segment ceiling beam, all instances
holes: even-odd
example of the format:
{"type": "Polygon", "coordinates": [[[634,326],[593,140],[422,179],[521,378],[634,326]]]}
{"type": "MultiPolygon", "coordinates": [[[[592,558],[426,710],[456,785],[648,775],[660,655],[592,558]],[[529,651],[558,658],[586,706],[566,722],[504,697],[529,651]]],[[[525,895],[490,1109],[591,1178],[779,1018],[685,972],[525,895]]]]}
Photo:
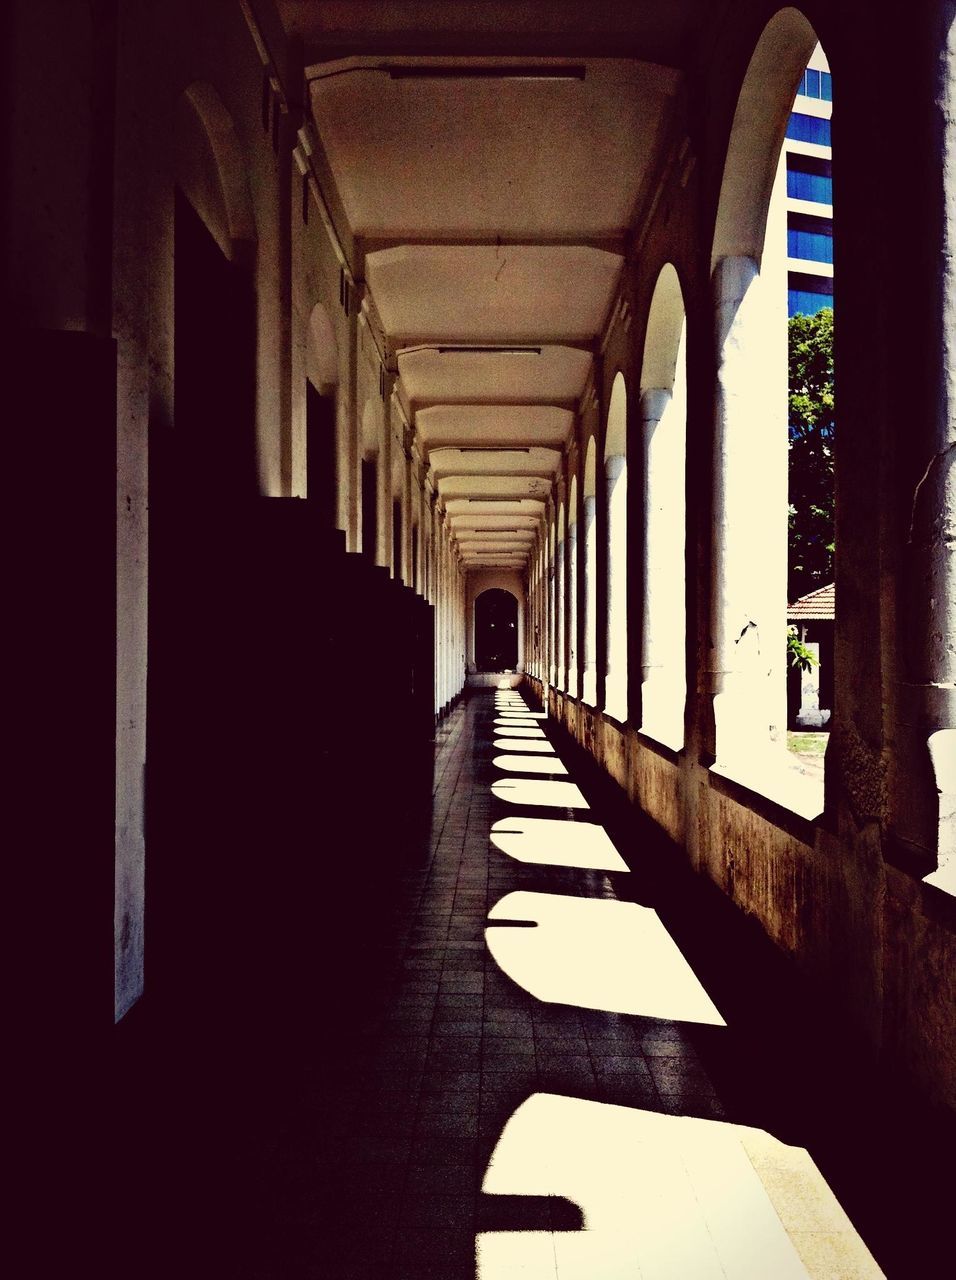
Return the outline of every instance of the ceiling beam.
{"type": "Polygon", "coordinates": [[[386,58],[391,57],[520,57],[535,62],[545,58],[567,58],[577,60],[592,58],[627,58],[672,71],[686,70],[687,51],[673,47],[673,41],[624,28],[584,31],[577,22],[564,31],[483,31],[470,28],[460,15],[451,21],[455,29],[441,30],[433,26],[416,30],[385,30],[373,24],[304,34],[306,73],[313,78],[325,62],[350,57],[386,58]]]}
{"type": "Polygon", "coordinates": [[[544,333],[515,337],[510,335],[474,336],[463,337],[458,334],[388,334],[388,348],[390,357],[395,358],[423,350],[448,352],[448,354],[459,354],[454,349],[461,349],[460,353],[478,361],[489,357],[510,358],[508,349],[541,348],[559,346],[587,352],[593,356],[599,352],[600,335],[557,336],[544,333]]]}
{"type": "Polygon", "coordinates": [[[548,397],[546,392],[541,399],[520,401],[496,399],[492,397],[471,397],[453,398],[446,396],[434,399],[421,399],[409,400],[409,410],[412,415],[427,409],[445,407],[492,407],[497,409],[552,408],[576,414],[580,400],[580,396],[565,398],[548,397]]]}
{"type": "Polygon", "coordinates": [[[624,257],[627,251],[629,232],[623,230],[599,236],[582,233],[572,233],[550,236],[538,236],[526,234],[507,235],[476,234],[418,235],[413,232],[381,236],[355,236],[355,269],[364,279],[367,257],[372,254],[396,248],[437,248],[460,247],[525,248],[584,248],[595,249],[624,257]]]}

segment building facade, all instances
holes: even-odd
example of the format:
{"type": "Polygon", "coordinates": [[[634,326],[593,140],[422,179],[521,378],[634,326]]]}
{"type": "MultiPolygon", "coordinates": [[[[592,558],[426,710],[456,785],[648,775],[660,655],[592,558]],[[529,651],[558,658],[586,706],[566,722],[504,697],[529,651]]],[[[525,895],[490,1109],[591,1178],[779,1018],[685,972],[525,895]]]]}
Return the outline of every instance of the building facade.
{"type": "Polygon", "coordinates": [[[783,150],[786,169],[787,203],[788,310],[790,315],[799,313],[812,314],[826,306],[833,307],[833,196],[831,124],[833,94],[831,73],[823,49],[817,45],[800,82],[788,124],[783,150]]]}

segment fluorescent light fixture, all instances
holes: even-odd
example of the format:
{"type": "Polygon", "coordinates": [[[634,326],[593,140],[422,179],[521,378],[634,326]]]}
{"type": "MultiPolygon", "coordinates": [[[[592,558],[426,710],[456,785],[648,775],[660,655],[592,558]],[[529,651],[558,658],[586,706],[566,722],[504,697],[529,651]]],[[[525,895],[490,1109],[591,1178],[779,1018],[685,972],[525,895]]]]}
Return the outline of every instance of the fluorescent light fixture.
{"type": "Polygon", "coordinates": [[[540,356],[542,348],[530,346],[525,347],[513,346],[469,346],[457,345],[455,346],[438,346],[436,349],[439,355],[456,354],[483,355],[533,355],[540,356]]]}
{"type": "Polygon", "coordinates": [[[548,80],[568,80],[585,81],[586,69],[583,64],[565,65],[474,65],[452,64],[428,65],[418,64],[414,65],[392,65],[387,68],[391,79],[508,79],[537,81],[548,80]]]}

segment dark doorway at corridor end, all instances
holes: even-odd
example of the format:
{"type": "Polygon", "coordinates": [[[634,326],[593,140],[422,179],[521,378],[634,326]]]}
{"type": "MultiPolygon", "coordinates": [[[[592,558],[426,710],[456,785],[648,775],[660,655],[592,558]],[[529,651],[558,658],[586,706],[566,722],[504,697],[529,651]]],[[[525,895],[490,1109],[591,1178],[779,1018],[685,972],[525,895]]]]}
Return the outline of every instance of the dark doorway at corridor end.
{"type": "Polygon", "coordinates": [[[510,592],[496,587],[485,591],[478,596],[475,602],[475,658],[478,671],[489,672],[512,670],[518,666],[518,602],[510,592]]]}

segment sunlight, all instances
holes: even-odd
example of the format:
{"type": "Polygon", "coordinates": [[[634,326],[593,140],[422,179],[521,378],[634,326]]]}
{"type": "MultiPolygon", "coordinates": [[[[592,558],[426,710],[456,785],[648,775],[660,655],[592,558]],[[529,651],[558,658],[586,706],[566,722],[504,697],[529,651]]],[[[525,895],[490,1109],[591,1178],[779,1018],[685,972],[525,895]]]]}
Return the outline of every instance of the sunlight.
{"type": "Polygon", "coordinates": [[[521,716],[533,720],[540,721],[548,719],[547,712],[517,711],[503,709],[498,712],[504,716],[521,716]]]}
{"type": "Polygon", "coordinates": [[[493,746],[503,751],[518,751],[526,753],[554,754],[554,747],[545,739],[534,737],[520,738],[512,736],[494,740],[493,746]]]}
{"type": "Polygon", "coordinates": [[[534,727],[508,722],[495,728],[495,734],[500,737],[544,740],[546,735],[543,730],[534,727]]]}
{"type": "Polygon", "coordinates": [[[605,830],[597,824],[546,818],[509,817],[498,820],[493,826],[490,835],[493,845],[508,856],[522,862],[598,870],[627,872],[629,868],[617,851],[605,830]]]}
{"type": "Polygon", "coordinates": [[[490,1195],[563,1197],[582,1209],[583,1231],[481,1232],[476,1238],[477,1280],[499,1280],[520,1276],[537,1280],[616,1280],[639,1276],[686,1280],[777,1280],[844,1275],[859,1280],[875,1280],[882,1274],[806,1150],[783,1144],[765,1131],[724,1122],[674,1115],[538,1092],[521,1104],[504,1127],[485,1174],[481,1190],[490,1195]]]}
{"type": "Polygon", "coordinates": [[[530,717],[510,716],[502,716],[495,719],[494,724],[504,726],[525,726],[529,728],[537,728],[538,722],[530,717]]]}
{"type": "Polygon", "coordinates": [[[545,806],[576,809],[587,809],[591,808],[576,784],[570,782],[547,780],[515,778],[502,779],[493,783],[491,789],[494,795],[500,799],[516,805],[545,806]]]}
{"type": "Polygon", "coordinates": [[[723,1026],[724,1020],[653,909],[629,902],[515,890],[492,907],[485,935],[489,949],[498,966],[515,982],[541,1001],[619,1013],[723,1026]],[[507,921],[534,921],[536,928],[498,927],[507,921]]]}
{"type": "Polygon", "coordinates": [[[529,773],[559,775],[566,775],[568,771],[564,763],[555,756],[549,759],[540,759],[533,756],[509,754],[496,756],[493,761],[494,765],[503,770],[519,773],[529,773]]]}

